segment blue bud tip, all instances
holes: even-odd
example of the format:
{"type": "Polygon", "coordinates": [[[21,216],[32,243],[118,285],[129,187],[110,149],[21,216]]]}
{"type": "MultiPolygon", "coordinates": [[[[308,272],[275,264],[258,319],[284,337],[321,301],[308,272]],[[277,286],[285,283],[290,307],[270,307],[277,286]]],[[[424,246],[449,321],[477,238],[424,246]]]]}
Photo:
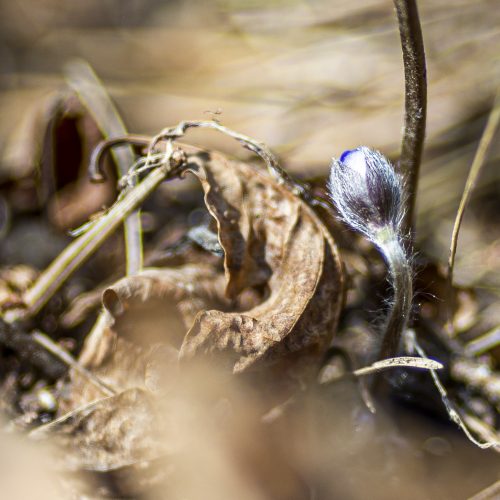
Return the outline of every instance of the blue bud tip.
{"type": "Polygon", "coordinates": [[[354,149],[344,151],[340,157],[340,162],[343,163],[349,155],[358,150],[358,148],[354,149]]]}

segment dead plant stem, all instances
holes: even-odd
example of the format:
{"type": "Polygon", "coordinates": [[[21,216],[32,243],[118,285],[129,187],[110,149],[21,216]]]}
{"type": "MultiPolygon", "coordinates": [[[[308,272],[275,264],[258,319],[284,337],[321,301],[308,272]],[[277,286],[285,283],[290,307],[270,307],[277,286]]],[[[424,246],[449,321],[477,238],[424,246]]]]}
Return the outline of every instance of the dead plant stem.
{"type": "Polygon", "coordinates": [[[48,336],[39,332],[35,332],[31,335],[37,343],[43,347],[54,356],[76,371],[90,382],[101,390],[105,396],[112,396],[116,394],[116,391],[111,388],[92,373],[82,366],[65,350],[60,346],[52,341],[48,336]]]}
{"type": "MultiPolygon", "coordinates": [[[[85,61],[75,61],[67,66],[67,79],[69,84],[75,91],[94,119],[105,139],[128,134],[119,114],[106,90],[91,67],[85,61]]],[[[124,221],[124,233],[126,257],[126,275],[133,275],[140,271],[143,265],[142,230],[141,225],[140,210],[132,212],[124,221]]],[[[116,164],[118,178],[125,176],[129,168],[134,164],[135,156],[131,146],[129,144],[119,149],[113,149],[111,153],[116,164]]]]}
{"type": "Polygon", "coordinates": [[[460,229],[465,210],[470,200],[473,190],[485,161],[488,151],[500,122],[500,90],[497,94],[493,108],[489,116],[488,121],[482,135],[472,164],[469,173],[456,216],[452,232],[448,262],[447,285],[448,283],[448,326],[451,334],[453,334],[454,327],[452,319],[452,313],[454,306],[453,296],[452,292],[454,267],[460,229]]]}
{"type": "Polygon", "coordinates": [[[413,246],[414,230],[414,216],[420,166],[424,143],[426,124],[427,91],[426,72],[426,64],[423,39],[416,0],[394,0],[398,21],[403,56],[405,83],[405,118],[399,166],[405,180],[405,188],[407,192],[405,213],[403,223],[404,234],[408,236],[407,244],[409,249],[413,246]]]}

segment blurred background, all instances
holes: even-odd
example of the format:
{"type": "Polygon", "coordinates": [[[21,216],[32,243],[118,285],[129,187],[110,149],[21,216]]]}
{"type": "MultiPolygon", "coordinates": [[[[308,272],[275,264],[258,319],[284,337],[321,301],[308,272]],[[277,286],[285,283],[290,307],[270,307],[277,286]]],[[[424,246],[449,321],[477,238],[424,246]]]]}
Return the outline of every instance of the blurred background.
{"type": "MultiPolygon", "coordinates": [[[[88,0],[82,3],[57,0],[1,0],[0,41],[0,166],[2,179],[22,179],[34,168],[27,152],[32,150],[36,130],[33,117],[46,104],[49,97],[64,88],[64,65],[77,57],[89,61],[118,105],[130,132],[153,134],[183,119],[218,118],[223,124],[271,145],[292,173],[305,179],[326,175],[330,158],[362,143],[379,149],[392,158],[398,155],[403,119],[403,74],[401,53],[393,5],[389,0],[209,0],[88,0]]],[[[421,0],[419,5],[428,63],[429,99],[427,136],[419,199],[419,239],[430,255],[445,263],[453,219],[472,159],[499,83],[500,13],[497,0],[421,0]]],[[[498,224],[500,177],[499,159],[500,149],[497,143],[490,153],[462,231],[456,274],[459,283],[499,289],[500,273],[493,273],[500,261],[500,231],[498,224]]],[[[241,156],[241,148],[214,133],[193,134],[191,141],[241,156]]]]}

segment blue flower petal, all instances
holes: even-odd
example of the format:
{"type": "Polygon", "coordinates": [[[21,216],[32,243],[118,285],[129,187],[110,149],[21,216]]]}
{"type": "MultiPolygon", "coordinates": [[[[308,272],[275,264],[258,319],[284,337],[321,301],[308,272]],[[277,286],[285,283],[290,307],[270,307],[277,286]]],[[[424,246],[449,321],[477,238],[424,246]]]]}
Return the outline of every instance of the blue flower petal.
{"type": "Polygon", "coordinates": [[[348,156],[354,152],[358,151],[359,148],[357,148],[353,149],[344,151],[340,157],[339,161],[342,163],[345,161],[348,156]]]}

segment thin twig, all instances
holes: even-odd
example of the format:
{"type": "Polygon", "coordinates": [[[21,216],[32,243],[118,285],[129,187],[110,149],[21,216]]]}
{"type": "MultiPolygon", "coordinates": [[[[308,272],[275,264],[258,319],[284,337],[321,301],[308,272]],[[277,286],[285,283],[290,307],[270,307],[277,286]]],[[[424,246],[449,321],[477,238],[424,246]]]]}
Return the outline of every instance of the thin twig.
{"type": "Polygon", "coordinates": [[[152,152],[160,141],[176,139],[183,137],[189,128],[208,128],[216,130],[236,140],[246,148],[262,158],[270,174],[280,185],[284,185],[295,194],[311,205],[321,207],[329,210],[329,204],[323,199],[313,195],[308,187],[296,181],[281,167],[277,158],[266,145],[250,137],[232,130],[222,125],[217,121],[182,121],[177,126],[165,129],[159,134],[152,138],[147,136],[132,134],[127,134],[123,136],[118,136],[102,143],[94,150],[89,168],[90,178],[95,182],[101,182],[106,179],[103,167],[104,154],[111,146],[127,143],[139,146],[149,146],[148,155],[143,160],[146,164],[138,170],[130,171],[121,181],[128,181],[140,172],[150,169],[149,163],[157,156],[152,152]]]}
{"type": "Polygon", "coordinates": [[[458,242],[459,233],[465,210],[470,200],[474,188],[492,142],[500,122],[500,89],[497,94],[493,108],[489,116],[488,121],[482,135],[472,164],[469,173],[456,216],[452,233],[448,263],[447,283],[448,299],[448,326],[451,334],[453,334],[454,326],[452,319],[454,304],[452,291],[453,281],[453,273],[458,242]]]}
{"type": "Polygon", "coordinates": [[[52,341],[49,337],[39,332],[34,332],[32,336],[34,340],[54,356],[72,368],[103,392],[107,396],[112,396],[116,394],[116,391],[106,384],[76,361],[69,353],[60,346],[52,341]]]}
{"type": "MultiPolygon", "coordinates": [[[[343,380],[351,376],[362,377],[375,373],[393,368],[402,367],[418,369],[442,369],[443,365],[437,361],[425,359],[418,357],[397,357],[375,362],[369,366],[358,369],[352,372],[347,372],[342,376],[333,380],[336,382],[343,380]]],[[[273,423],[284,415],[287,410],[297,402],[296,397],[291,397],[283,403],[274,407],[262,417],[262,422],[266,424],[273,423]]],[[[376,413],[376,409],[370,398],[366,402],[368,408],[372,413],[376,413]]],[[[323,384],[326,382],[319,382],[323,384]]]]}
{"type": "MultiPolygon", "coordinates": [[[[496,448],[500,445],[500,443],[496,441],[488,441],[482,442],[474,437],[457,410],[449,398],[446,390],[439,378],[435,370],[431,369],[430,371],[434,384],[440,395],[449,417],[455,424],[459,426],[469,440],[481,449],[496,448]]],[[[427,355],[416,339],[415,331],[407,330],[407,342],[409,345],[409,350],[417,352],[423,359],[429,359],[427,355]]]]}
{"type": "Polygon", "coordinates": [[[295,180],[281,167],[277,158],[271,150],[264,144],[246,135],[237,132],[224,126],[219,121],[183,121],[174,127],[165,129],[152,140],[150,148],[150,155],[158,142],[165,139],[178,139],[184,136],[186,132],[189,128],[209,128],[220,132],[229,137],[233,138],[249,150],[263,159],[270,175],[275,179],[278,184],[286,186],[291,192],[300,197],[308,203],[314,206],[320,206],[327,209],[329,208],[328,203],[324,200],[313,195],[308,188],[295,180]]]}
{"type": "Polygon", "coordinates": [[[400,159],[399,165],[405,179],[405,186],[407,191],[406,208],[403,224],[404,232],[409,237],[408,246],[412,247],[414,216],[419,172],[425,136],[427,96],[426,65],[423,39],[416,0],[394,0],[398,21],[402,48],[405,80],[405,120],[400,159]]]}
{"type": "Polygon", "coordinates": [[[497,443],[497,446],[492,447],[492,451],[496,452],[497,454],[500,453],[500,434],[495,428],[491,426],[482,419],[471,413],[469,408],[469,411],[463,411],[462,417],[465,423],[472,432],[476,435],[480,437],[483,441],[497,443]]]}
{"type": "MultiPolygon", "coordinates": [[[[125,144],[145,147],[150,145],[153,139],[152,137],[132,134],[125,134],[121,136],[116,136],[105,140],[99,143],[93,151],[89,164],[89,176],[92,182],[104,182],[106,179],[103,163],[106,153],[116,146],[123,145],[125,144]]],[[[126,172],[121,177],[128,175],[129,166],[126,172]]]]}
{"type": "MultiPolygon", "coordinates": [[[[66,71],[68,84],[73,88],[92,116],[105,139],[125,135],[127,132],[122,120],[109,95],[91,67],[85,61],[75,61],[67,65],[66,71]]],[[[127,275],[135,274],[141,270],[143,265],[142,232],[141,226],[140,211],[138,210],[131,213],[125,220],[124,229],[127,275]]],[[[129,143],[126,147],[112,150],[112,154],[116,164],[119,178],[127,174],[129,168],[133,165],[135,156],[132,148],[129,143]]]]}
{"type": "Polygon", "coordinates": [[[183,121],[174,127],[165,129],[158,135],[153,140],[150,147],[150,153],[158,142],[164,139],[177,139],[184,136],[186,132],[189,128],[208,128],[216,130],[238,141],[245,147],[262,158],[265,162],[269,172],[279,184],[285,185],[297,194],[302,194],[306,189],[294,181],[280,166],[276,157],[265,144],[259,142],[246,135],[236,132],[226,127],[215,121],[183,121]]]}

